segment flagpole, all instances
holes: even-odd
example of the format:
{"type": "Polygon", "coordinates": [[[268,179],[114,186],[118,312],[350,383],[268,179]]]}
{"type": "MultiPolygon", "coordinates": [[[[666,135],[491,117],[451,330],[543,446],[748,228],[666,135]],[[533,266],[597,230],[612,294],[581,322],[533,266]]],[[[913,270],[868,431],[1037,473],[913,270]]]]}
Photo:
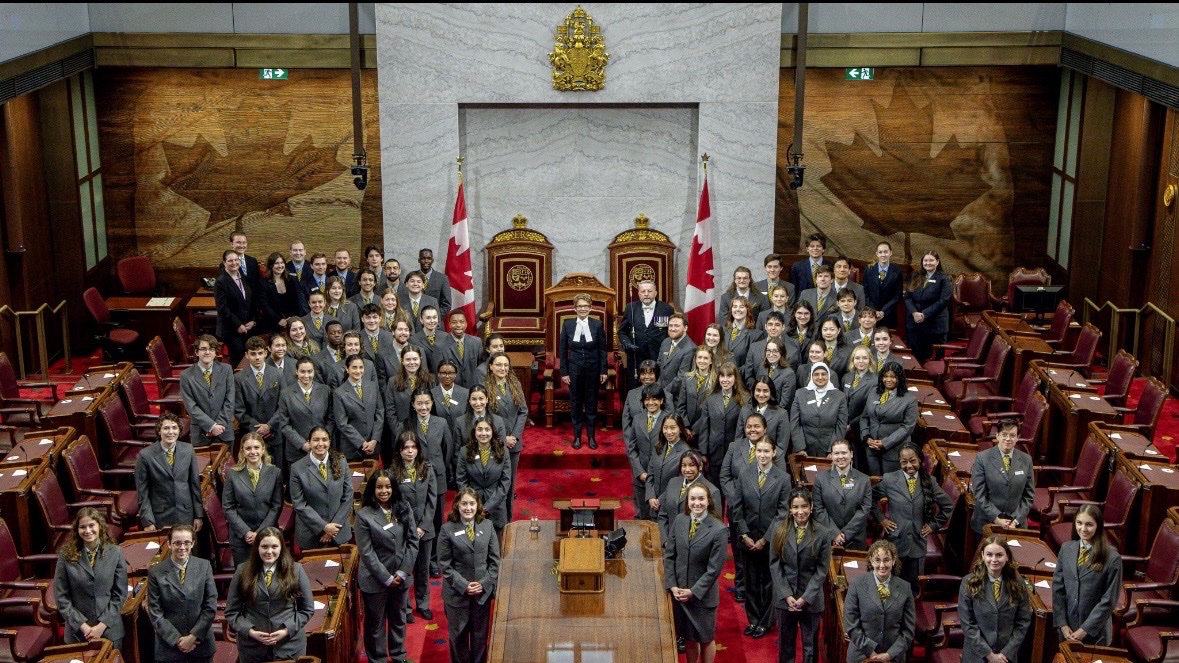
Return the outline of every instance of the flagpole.
{"type": "Polygon", "coordinates": [[[460,155],[456,157],[456,161],[458,166],[458,180],[460,187],[463,183],[463,176],[462,167],[466,157],[460,155]]]}

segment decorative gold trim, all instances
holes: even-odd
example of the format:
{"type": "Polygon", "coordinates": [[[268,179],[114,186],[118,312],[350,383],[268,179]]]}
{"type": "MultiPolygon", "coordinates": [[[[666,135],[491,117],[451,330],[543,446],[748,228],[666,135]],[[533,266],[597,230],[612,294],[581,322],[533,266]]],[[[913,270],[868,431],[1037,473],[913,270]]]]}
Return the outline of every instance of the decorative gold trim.
{"type": "Polygon", "coordinates": [[[1164,190],[1162,200],[1164,207],[1170,209],[1176,197],[1177,188],[1175,184],[1168,184],[1164,190]]]}
{"type": "Polygon", "coordinates": [[[562,91],[596,91],[604,88],[606,75],[605,66],[610,56],[606,52],[600,26],[594,24],[594,20],[579,5],[556,29],[554,50],[547,55],[553,68],[552,77],[553,88],[562,91]]]}

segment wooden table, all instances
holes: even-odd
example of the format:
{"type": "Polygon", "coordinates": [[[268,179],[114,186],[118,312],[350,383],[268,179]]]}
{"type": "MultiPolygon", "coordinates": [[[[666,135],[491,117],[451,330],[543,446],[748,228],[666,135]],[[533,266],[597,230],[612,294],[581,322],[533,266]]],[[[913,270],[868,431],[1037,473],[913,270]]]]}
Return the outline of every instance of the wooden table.
{"type": "Polygon", "coordinates": [[[1114,454],[1119,454],[1131,459],[1158,462],[1164,462],[1169,459],[1156,447],[1150,439],[1136,432],[1111,430],[1097,422],[1089,425],[1089,433],[1114,454]]]}
{"type": "Polygon", "coordinates": [[[949,411],[924,408],[920,408],[918,413],[917,426],[913,436],[919,444],[936,439],[942,439],[954,442],[970,442],[970,432],[956,415],[949,411]]]}
{"type": "Polygon", "coordinates": [[[1121,414],[1101,396],[1089,391],[1073,391],[1060,388],[1056,383],[1048,382],[1048,399],[1050,406],[1043,438],[1047,442],[1045,451],[1048,459],[1059,465],[1072,465],[1076,463],[1081,446],[1089,432],[1089,424],[1095,422],[1115,423],[1121,419],[1121,414]]]}
{"type": "Polygon", "coordinates": [[[305,628],[308,635],[308,654],[319,658],[326,663],[351,663],[355,658],[355,635],[360,627],[358,616],[361,606],[358,585],[354,582],[358,560],[355,545],[346,544],[339,547],[307,551],[300,562],[311,583],[315,597],[315,613],[305,628]]]}
{"type": "Polygon", "coordinates": [[[183,303],[183,297],[167,297],[157,298],[126,296],[115,296],[106,299],[106,304],[112,313],[122,313],[134,321],[134,327],[145,341],[157,335],[164,339],[172,335],[171,321],[177,314],[183,303]],[[167,300],[167,303],[157,306],[148,306],[152,299],[167,300]]]}
{"type": "Polygon", "coordinates": [[[1059,653],[1063,663],[1135,663],[1127,649],[1078,644],[1067,641],[1059,642],[1059,653]]]}
{"type": "Polygon", "coordinates": [[[989,326],[993,331],[997,331],[1002,330],[1007,333],[1037,334],[1036,330],[1021,316],[1004,315],[993,311],[983,311],[981,316],[983,322],[989,326]]]}
{"type": "MultiPolygon", "coordinates": [[[[49,471],[47,462],[42,458],[32,461],[5,463],[0,469],[0,518],[4,519],[13,535],[18,552],[22,556],[39,553],[48,545],[47,534],[33,528],[31,506],[35,502],[31,491],[44,474],[49,471]],[[34,548],[34,538],[39,539],[39,547],[34,548]]],[[[32,572],[31,568],[26,571],[32,572]]]]}
{"type": "Polygon", "coordinates": [[[67,394],[80,391],[100,391],[105,389],[117,387],[129,374],[134,367],[131,362],[120,362],[119,364],[93,368],[82,375],[67,394]]]}
{"type": "Polygon", "coordinates": [[[941,392],[931,384],[921,383],[915,384],[909,383],[907,389],[910,394],[914,397],[920,407],[924,409],[928,409],[951,410],[952,409],[941,392]]]}
{"type": "Polygon", "coordinates": [[[44,651],[41,659],[42,663],[66,663],[74,661],[83,661],[87,663],[107,663],[114,660],[113,656],[114,652],[111,641],[106,639],[101,639],[97,641],[47,647],[44,651]]]}
{"type": "Polygon", "coordinates": [[[1055,350],[1038,336],[1008,335],[1011,342],[1013,361],[1013,367],[1004,393],[1014,394],[1025,373],[1029,370],[1030,362],[1036,359],[1040,359],[1052,354],[1055,350]]]}
{"type": "Polygon", "coordinates": [[[1029,363],[1030,368],[1040,379],[1042,383],[1046,385],[1053,384],[1059,388],[1074,391],[1097,391],[1084,375],[1070,368],[1060,367],[1047,363],[1043,360],[1037,359],[1029,363]]]}
{"type": "Polygon", "coordinates": [[[44,460],[52,470],[56,470],[58,462],[63,451],[76,438],[76,431],[72,428],[64,427],[56,430],[42,431],[32,431],[24,433],[23,437],[9,452],[3,459],[3,463],[24,463],[44,460]]]}
{"type": "Polygon", "coordinates": [[[499,579],[491,626],[490,660],[504,663],[556,660],[648,661],[677,662],[670,595],[664,589],[663,560],[658,529],[653,522],[623,521],[620,525],[626,530],[628,545],[617,559],[606,561],[605,594],[561,595],[553,572],[557,522],[542,521],[540,534],[530,532],[527,520],[508,524],[502,548],[499,579]]]}
{"type": "MultiPolygon", "coordinates": [[[[1012,552],[1012,556],[1022,574],[1038,574],[1051,576],[1056,567],[1057,555],[1047,543],[1038,537],[1038,533],[1033,530],[1023,530],[999,527],[991,524],[986,524],[983,528],[984,537],[989,536],[993,533],[1005,537],[1012,552]]],[[[982,553],[981,549],[976,552],[976,557],[982,553]]]]}
{"type": "Polygon", "coordinates": [[[972,476],[972,468],[979,451],[978,447],[970,443],[960,443],[943,440],[932,440],[926,446],[927,452],[938,464],[936,474],[943,482],[948,475],[959,477],[969,484],[972,476]]]}
{"type": "Polygon", "coordinates": [[[789,456],[789,464],[793,481],[795,486],[804,486],[809,487],[813,486],[815,477],[819,472],[833,467],[833,462],[830,458],[810,457],[800,453],[789,456]]]}
{"type": "Polygon", "coordinates": [[[202,289],[189,299],[185,307],[189,333],[196,336],[207,331],[211,333],[215,327],[216,317],[216,305],[214,296],[209,292],[202,289]]]}
{"type": "Polygon", "coordinates": [[[843,622],[845,596],[849,583],[856,578],[871,571],[865,551],[838,549],[832,553],[827,570],[827,581],[824,585],[824,599],[823,621],[827,635],[826,641],[819,644],[819,648],[827,653],[819,660],[834,661],[845,661],[849,642],[843,622]]]}
{"type": "Polygon", "coordinates": [[[71,427],[76,430],[78,435],[85,435],[91,440],[102,467],[110,467],[112,459],[109,436],[99,435],[98,416],[99,407],[108,399],[119,396],[109,390],[95,392],[79,392],[73,393],[53,406],[44,418],[53,427],[71,427]]]}
{"type": "Polygon", "coordinates": [[[1179,468],[1166,462],[1142,460],[1119,454],[1115,459],[1119,470],[1125,468],[1142,486],[1140,495],[1141,505],[1136,523],[1132,517],[1126,532],[1129,555],[1148,555],[1151,543],[1162,522],[1167,516],[1167,509],[1179,503],[1179,468]]]}

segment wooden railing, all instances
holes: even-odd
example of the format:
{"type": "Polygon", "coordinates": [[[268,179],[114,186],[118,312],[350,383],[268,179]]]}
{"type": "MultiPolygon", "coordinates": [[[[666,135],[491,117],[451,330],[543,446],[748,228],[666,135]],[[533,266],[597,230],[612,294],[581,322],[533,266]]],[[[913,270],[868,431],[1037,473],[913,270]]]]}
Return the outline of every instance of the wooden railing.
{"type": "Polygon", "coordinates": [[[1096,316],[1108,309],[1110,313],[1109,329],[1103,331],[1110,342],[1107,357],[1113,357],[1118,350],[1123,317],[1132,316],[1132,331],[1129,341],[1128,351],[1143,361],[1138,352],[1144,320],[1152,318],[1162,321],[1164,325],[1163,340],[1163,351],[1161,373],[1162,382],[1169,386],[1171,382],[1176,326],[1176,320],[1152,302],[1147,302],[1141,308],[1119,307],[1108,301],[1099,305],[1086,297],[1083,301],[1082,323],[1091,322],[1091,315],[1096,316]]]}
{"type": "Polygon", "coordinates": [[[71,369],[70,334],[68,312],[66,301],[62,300],[59,304],[52,308],[46,303],[32,311],[18,311],[7,305],[0,306],[0,314],[10,315],[13,319],[13,324],[19,373],[22,380],[28,378],[25,363],[25,343],[23,321],[32,317],[35,323],[34,354],[38,361],[42,377],[47,380],[49,376],[49,361],[50,353],[46,331],[46,314],[57,316],[61,326],[61,349],[65,362],[65,369],[68,373],[71,369]]]}

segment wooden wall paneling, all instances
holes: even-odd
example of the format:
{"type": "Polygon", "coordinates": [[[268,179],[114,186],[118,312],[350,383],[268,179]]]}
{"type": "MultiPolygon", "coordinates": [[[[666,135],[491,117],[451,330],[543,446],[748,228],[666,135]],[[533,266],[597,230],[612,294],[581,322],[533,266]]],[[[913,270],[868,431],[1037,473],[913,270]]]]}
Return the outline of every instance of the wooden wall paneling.
{"type": "MultiPolygon", "coordinates": [[[[1173,200],[1169,207],[1163,204],[1163,192],[1169,184],[1179,189],[1179,113],[1174,109],[1166,109],[1161,139],[1156,145],[1159,158],[1157,186],[1154,190],[1152,212],[1154,220],[1154,236],[1155,248],[1152,252],[1150,267],[1152,290],[1151,299],[1172,317],[1179,319],[1179,281],[1176,277],[1179,268],[1173,263],[1179,254],[1179,238],[1176,227],[1179,205],[1179,200],[1173,200]]],[[[1157,375],[1162,373],[1164,342],[1164,322],[1156,316],[1152,316],[1146,330],[1146,351],[1140,351],[1139,358],[1144,365],[1149,364],[1151,373],[1157,375]]],[[[1172,389],[1179,381],[1179,356],[1174,356],[1171,377],[1172,389]]]]}
{"type": "Polygon", "coordinates": [[[1085,296],[1099,303],[1099,274],[1102,263],[1103,229],[1106,215],[1115,92],[1115,88],[1100,80],[1090,77],[1086,81],[1078,154],[1076,199],[1071,229],[1068,293],[1069,300],[1078,306],[1085,296]]]}

